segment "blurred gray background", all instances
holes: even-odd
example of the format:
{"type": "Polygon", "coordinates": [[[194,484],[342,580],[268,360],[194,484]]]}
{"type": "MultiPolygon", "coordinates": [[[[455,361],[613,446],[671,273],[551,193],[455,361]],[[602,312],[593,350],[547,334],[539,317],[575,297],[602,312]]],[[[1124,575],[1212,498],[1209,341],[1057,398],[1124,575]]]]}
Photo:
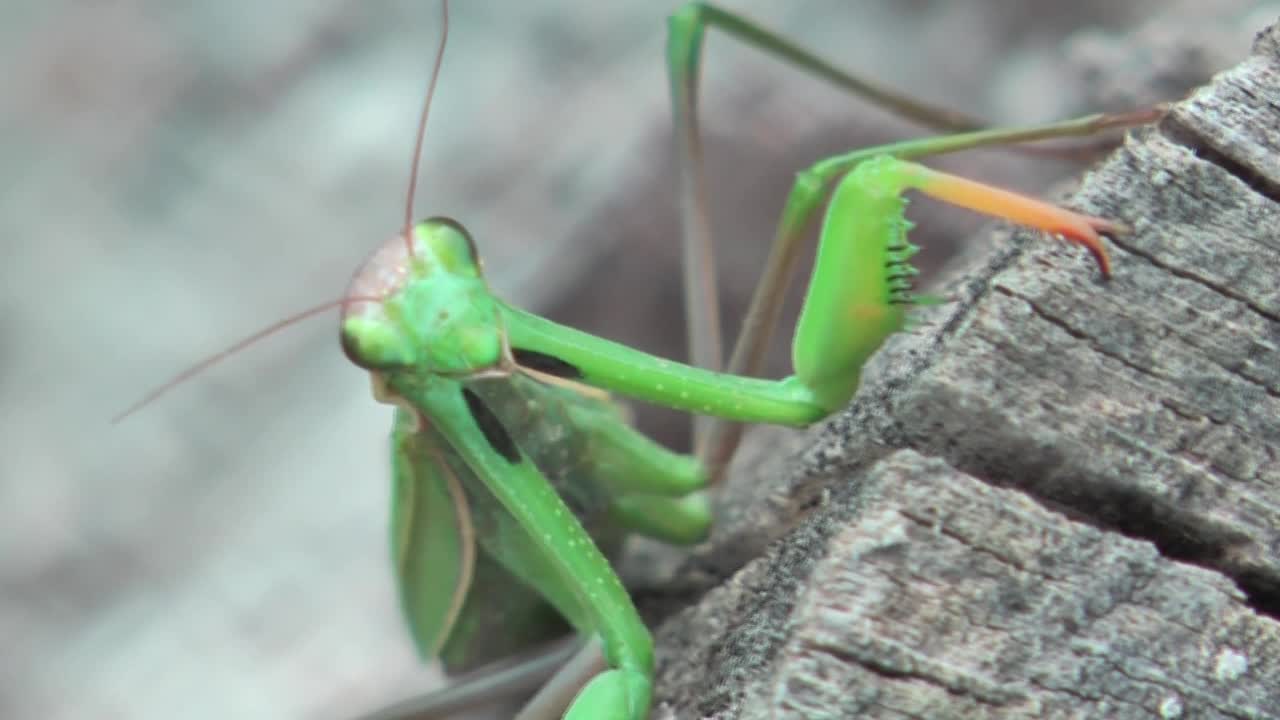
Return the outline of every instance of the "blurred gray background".
{"type": "MultiPolygon", "coordinates": [[[[286,0],[266,3],[60,2],[5,5],[0,31],[0,200],[4,242],[0,356],[0,718],[341,718],[439,682],[413,655],[396,609],[386,551],[388,409],[371,400],[366,379],[338,351],[333,316],[313,320],[258,344],[113,427],[108,418],[187,365],[292,312],[340,296],[352,270],[399,226],[414,123],[440,27],[435,1],[286,0]]],[[[416,215],[450,214],[472,228],[497,290],[531,308],[666,355],[683,353],[665,77],[661,51],[669,2],[473,2],[454,3],[452,33],[427,144],[416,215]]],[[[1245,55],[1251,35],[1280,14],[1274,3],[1134,0],[1068,3],[871,1],[726,2],[853,68],[930,99],[1007,124],[1164,99],[1245,55]]],[[[706,54],[703,97],[718,235],[731,310],[750,286],[791,175],[823,154],[919,132],[713,33],[706,54]]],[[[1071,165],[986,153],[947,166],[1035,192],[1077,170],[1071,165]]],[[[946,213],[920,235],[941,248],[965,238],[981,221],[946,213]]],[[[683,427],[660,415],[646,426],[677,444],[683,427]]]]}

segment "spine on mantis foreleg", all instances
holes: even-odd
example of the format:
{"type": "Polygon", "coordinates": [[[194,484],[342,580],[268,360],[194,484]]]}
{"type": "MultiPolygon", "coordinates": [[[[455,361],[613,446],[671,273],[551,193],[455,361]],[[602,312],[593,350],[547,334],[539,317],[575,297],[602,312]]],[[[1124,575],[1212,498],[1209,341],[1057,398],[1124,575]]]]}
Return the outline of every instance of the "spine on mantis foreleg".
{"type": "Polygon", "coordinates": [[[797,327],[793,349],[793,359],[798,380],[829,413],[844,406],[858,386],[860,368],[891,334],[905,327],[908,308],[923,299],[910,291],[915,270],[907,263],[917,249],[905,239],[911,226],[902,215],[907,201],[900,196],[905,189],[914,189],[946,203],[1032,227],[1083,245],[1092,254],[1104,279],[1110,276],[1110,260],[1100,236],[1122,234],[1126,229],[1118,223],[1077,213],[1015,193],[954,176],[890,156],[879,156],[862,162],[840,181],[831,199],[820,238],[814,272],[797,327]]]}
{"type": "Polygon", "coordinates": [[[861,367],[889,336],[905,327],[907,311],[913,301],[911,278],[917,273],[907,262],[919,249],[906,240],[912,224],[902,215],[908,201],[900,194],[909,183],[908,165],[887,156],[864,161],[842,179],[832,195],[823,224],[812,277],[797,326],[793,346],[793,361],[796,375],[831,412],[845,405],[858,386],[861,367]]]}

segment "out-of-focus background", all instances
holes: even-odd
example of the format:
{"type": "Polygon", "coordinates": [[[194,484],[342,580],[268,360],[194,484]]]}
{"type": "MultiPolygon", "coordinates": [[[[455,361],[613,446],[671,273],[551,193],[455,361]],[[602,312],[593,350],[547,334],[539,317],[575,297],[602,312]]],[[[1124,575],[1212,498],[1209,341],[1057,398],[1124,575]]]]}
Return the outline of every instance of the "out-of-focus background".
{"type": "MultiPolygon", "coordinates": [[[[109,418],[178,370],[290,312],[340,296],[351,271],[400,224],[413,127],[439,30],[439,7],[432,1],[291,0],[264,4],[63,0],[7,7],[0,28],[0,274],[0,408],[0,718],[342,718],[439,682],[413,656],[394,601],[386,542],[388,409],[371,400],[366,379],[337,350],[334,317],[310,321],[258,344],[115,426],[109,418]]],[[[454,3],[451,40],[428,139],[416,214],[450,214],[472,228],[497,290],[534,309],[667,355],[683,353],[663,43],[665,15],[677,2],[473,2],[454,3]]],[[[1280,15],[1275,3],[1137,0],[1048,3],[925,0],[872,2],[725,2],[854,68],[926,98],[1001,122],[1047,120],[1102,107],[1116,109],[1169,96],[1246,54],[1251,34],[1280,15]]],[[[703,102],[723,280],[734,298],[748,291],[792,173],[827,153],[919,132],[711,32],[706,58],[703,102]]],[[[1035,192],[1076,170],[1071,165],[987,153],[947,166],[1035,192]]],[[[980,222],[952,212],[933,220],[926,240],[942,248],[965,237],[980,222]]],[[[649,427],[677,443],[683,427],[659,417],[649,427]]]]}

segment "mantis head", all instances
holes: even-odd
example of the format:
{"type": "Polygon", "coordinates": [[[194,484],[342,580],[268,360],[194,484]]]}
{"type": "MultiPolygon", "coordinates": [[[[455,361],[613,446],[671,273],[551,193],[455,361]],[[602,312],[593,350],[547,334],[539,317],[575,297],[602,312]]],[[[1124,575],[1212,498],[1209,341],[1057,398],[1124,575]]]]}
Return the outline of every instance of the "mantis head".
{"type": "Polygon", "coordinates": [[[499,365],[503,350],[503,329],[496,304],[483,277],[476,247],[466,230],[454,220],[436,217],[419,222],[408,229],[409,237],[396,236],[377,249],[355,274],[345,295],[351,299],[343,303],[340,330],[342,347],[353,364],[374,371],[409,369],[433,374],[466,375],[499,365]]]}

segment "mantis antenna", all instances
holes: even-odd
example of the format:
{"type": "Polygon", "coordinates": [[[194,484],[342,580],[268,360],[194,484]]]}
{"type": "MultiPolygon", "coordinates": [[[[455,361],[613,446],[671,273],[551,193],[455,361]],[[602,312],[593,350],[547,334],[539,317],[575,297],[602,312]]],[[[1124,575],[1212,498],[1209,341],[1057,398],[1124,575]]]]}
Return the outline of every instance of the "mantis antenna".
{"type": "MultiPolygon", "coordinates": [[[[339,299],[327,301],[301,311],[267,326],[190,366],[148,392],[135,402],[111,418],[110,423],[116,424],[155,402],[170,391],[229,357],[282,330],[337,307],[344,307],[354,301],[380,302],[384,298],[365,296],[345,296],[339,299]]],[[[408,186],[403,231],[404,240],[410,257],[414,255],[411,235],[413,222],[412,215],[426,127],[447,41],[449,28],[448,1],[442,1],[442,33],[433,62],[433,67],[423,108],[419,119],[408,186]]]]}
{"type": "Polygon", "coordinates": [[[443,0],[441,4],[442,12],[442,32],[435,56],[424,103],[417,130],[409,177],[404,220],[403,235],[409,257],[414,257],[412,238],[413,210],[427,124],[449,34],[449,19],[448,0],[443,0]]]}

